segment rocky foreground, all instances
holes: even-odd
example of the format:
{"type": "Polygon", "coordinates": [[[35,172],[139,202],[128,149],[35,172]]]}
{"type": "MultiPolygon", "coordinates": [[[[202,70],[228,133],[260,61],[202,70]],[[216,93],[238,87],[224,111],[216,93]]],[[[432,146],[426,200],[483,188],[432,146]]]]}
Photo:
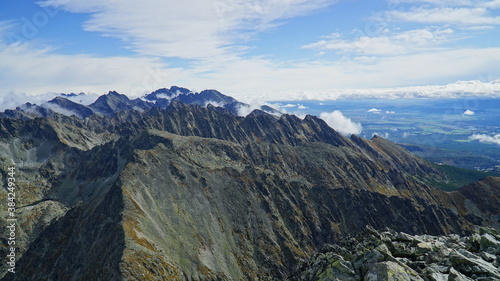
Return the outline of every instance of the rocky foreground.
{"type": "Polygon", "coordinates": [[[327,245],[310,259],[302,261],[299,265],[295,274],[288,279],[291,281],[320,280],[331,281],[337,280],[348,281],[363,280],[367,281],[388,280],[423,280],[442,281],[455,280],[459,281],[472,280],[500,280],[500,231],[489,228],[482,228],[469,236],[461,236],[454,234],[446,236],[418,235],[411,235],[389,229],[379,232],[368,226],[365,231],[353,238],[345,239],[334,245],[327,245]]]}

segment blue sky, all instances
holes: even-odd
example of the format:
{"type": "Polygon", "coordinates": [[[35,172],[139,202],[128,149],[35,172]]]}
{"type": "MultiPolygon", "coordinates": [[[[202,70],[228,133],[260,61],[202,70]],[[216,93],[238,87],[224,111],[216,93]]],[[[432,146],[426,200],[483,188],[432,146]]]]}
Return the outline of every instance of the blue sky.
{"type": "Polygon", "coordinates": [[[65,0],[5,0],[0,3],[0,98],[4,102],[15,95],[38,95],[50,92],[91,92],[101,94],[113,89],[132,96],[139,96],[158,88],[179,85],[195,90],[214,88],[238,98],[263,98],[269,100],[296,98],[324,99],[334,97],[336,93],[382,93],[408,89],[421,91],[445,87],[461,91],[500,91],[500,29],[500,0],[477,1],[473,0],[376,0],[372,1],[350,0],[240,0],[132,1],[93,0],[87,1],[65,0]],[[473,83],[454,82],[480,80],[473,83]]]}

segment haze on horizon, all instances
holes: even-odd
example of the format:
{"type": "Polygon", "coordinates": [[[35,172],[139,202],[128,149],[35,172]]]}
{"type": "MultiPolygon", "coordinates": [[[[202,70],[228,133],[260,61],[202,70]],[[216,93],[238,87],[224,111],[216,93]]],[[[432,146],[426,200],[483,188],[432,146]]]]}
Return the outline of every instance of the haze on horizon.
{"type": "Polygon", "coordinates": [[[423,93],[429,96],[454,92],[500,96],[500,35],[500,0],[478,1],[472,0],[450,1],[420,0],[292,0],[254,1],[226,0],[206,1],[196,0],[182,1],[92,1],[60,0],[28,1],[2,1],[0,12],[0,104],[12,103],[16,96],[23,97],[54,92],[86,92],[102,94],[112,89],[130,96],[139,96],[162,87],[180,85],[196,91],[212,88],[239,99],[264,98],[270,100],[291,99],[329,99],[344,94],[370,95],[380,97],[403,91],[423,93]]]}

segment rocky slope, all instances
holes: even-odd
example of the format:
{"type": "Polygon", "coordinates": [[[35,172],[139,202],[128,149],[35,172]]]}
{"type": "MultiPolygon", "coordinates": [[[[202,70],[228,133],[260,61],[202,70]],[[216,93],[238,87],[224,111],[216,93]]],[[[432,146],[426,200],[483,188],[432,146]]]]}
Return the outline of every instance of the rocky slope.
{"type": "MultiPolygon", "coordinates": [[[[449,177],[404,149],[382,138],[367,140],[356,137],[345,138],[316,117],[308,115],[304,120],[288,115],[277,117],[257,110],[245,117],[239,117],[226,108],[192,105],[173,100],[165,109],[158,107],[118,110],[111,114],[92,114],[83,119],[54,113],[48,117],[22,120],[0,117],[0,173],[5,184],[7,167],[14,165],[17,169],[19,226],[18,273],[5,275],[2,280],[280,280],[294,275],[299,261],[310,257],[327,244],[334,244],[347,235],[354,235],[364,230],[367,224],[378,230],[387,227],[414,235],[470,234],[479,226],[500,227],[500,178],[488,178],[450,193],[434,187],[434,183],[450,181],[449,177]]],[[[0,200],[6,203],[6,191],[1,189],[0,200]]],[[[6,221],[2,216],[0,226],[5,227],[6,221]]],[[[378,267],[389,267],[395,264],[383,264],[378,267]]],[[[0,254],[6,256],[5,246],[0,254]]]]}
{"type": "Polygon", "coordinates": [[[364,280],[369,281],[384,280],[388,281],[405,280],[429,280],[436,281],[459,280],[500,280],[500,231],[494,229],[482,228],[468,237],[451,234],[447,236],[411,235],[389,229],[382,231],[377,231],[369,227],[364,231],[353,238],[341,239],[337,244],[324,246],[322,250],[316,253],[309,259],[300,262],[295,273],[287,280],[348,281],[364,280]]]}

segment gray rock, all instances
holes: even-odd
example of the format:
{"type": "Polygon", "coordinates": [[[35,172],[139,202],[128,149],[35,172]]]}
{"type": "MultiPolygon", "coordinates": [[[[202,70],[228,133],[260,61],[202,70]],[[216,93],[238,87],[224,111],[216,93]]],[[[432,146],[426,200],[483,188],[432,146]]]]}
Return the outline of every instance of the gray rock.
{"type": "Polygon", "coordinates": [[[366,273],[373,265],[377,263],[385,260],[384,254],[383,254],[376,250],[370,250],[365,253],[355,260],[354,265],[354,266],[358,271],[359,269],[362,274],[366,274],[366,273]]]}
{"type": "Polygon", "coordinates": [[[496,240],[494,236],[488,233],[484,233],[486,234],[481,235],[480,244],[481,242],[481,249],[487,249],[491,247],[494,248],[500,248],[500,241],[496,240]]]}
{"type": "Polygon", "coordinates": [[[385,261],[387,262],[381,262],[373,265],[365,276],[363,281],[395,281],[399,280],[420,281],[424,281],[415,271],[408,267],[403,266],[395,262],[385,261]]]}
{"type": "Polygon", "coordinates": [[[456,270],[452,267],[450,270],[448,281],[465,281],[474,280],[472,279],[467,277],[461,273],[456,270]]]}
{"type": "Polygon", "coordinates": [[[473,274],[480,274],[486,277],[494,277],[500,279],[500,274],[497,268],[490,263],[486,262],[481,258],[463,249],[459,249],[450,255],[450,260],[455,268],[460,268],[462,272],[473,274]]]}
{"type": "Polygon", "coordinates": [[[449,276],[448,274],[438,273],[432,273],[431,275],[430,273],[429,279],[432,281],[447,281],[449,280],[449,276]]]}
{"type": "Polygon", "coordinates": [[[394,240],[399,241],[408,242],[412,242],[416,241],[421,242],[423,241],[419,240],[414,236],[401,232],[399,232],[395,238],[394,240]]]}
{"type": "Polygon", "coordinates": [[[490,262],[494,262],[496,260],[496,256],[487,252],[482,252],[480,253],[481,259],[482,257],[485,261],[490,262]]]}
{"type": "Polygon", "coordinates": [[[356,274],[352,265],[350,261],[345,261],[341,256],[337,256],[335,260],[332,260],[328,267],[322,272],[318,275],[316,280],[320,281],[324,280],[325,281],[353,281],[360,280],[356,276],[356,274]]]}

